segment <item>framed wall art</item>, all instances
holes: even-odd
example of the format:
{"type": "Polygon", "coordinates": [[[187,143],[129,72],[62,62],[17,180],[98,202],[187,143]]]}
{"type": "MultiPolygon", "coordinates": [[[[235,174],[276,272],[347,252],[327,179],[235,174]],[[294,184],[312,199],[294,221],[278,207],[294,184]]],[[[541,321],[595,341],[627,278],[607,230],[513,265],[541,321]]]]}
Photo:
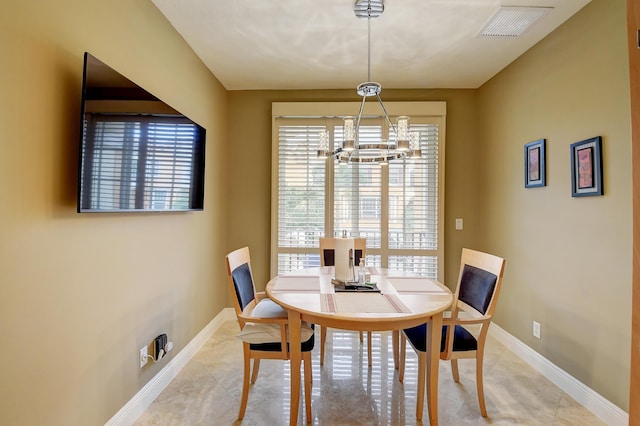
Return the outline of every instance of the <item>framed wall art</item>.
{"type": "Polygon", "coordinates": [[[525,144],[524,149],[524,178],[525,188],[546,186],[546,158],[545,151],[546,139],[540,139],[535,141],[525,144]]]}
{"type": "Polygon", "coordinates": [[[603,165],[601,151],[601,137],[599,136],[571,144],[571,173],[572,197],[592,196],[603,195],[603,184],[602,180],[603,170],[603,165]]]}

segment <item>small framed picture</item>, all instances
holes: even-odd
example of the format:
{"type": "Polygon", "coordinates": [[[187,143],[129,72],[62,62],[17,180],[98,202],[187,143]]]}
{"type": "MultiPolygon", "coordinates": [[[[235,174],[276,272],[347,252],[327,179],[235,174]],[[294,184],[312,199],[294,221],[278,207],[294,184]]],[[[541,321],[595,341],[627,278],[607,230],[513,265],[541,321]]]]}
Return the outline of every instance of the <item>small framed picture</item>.
{"type": "Polygon", "coordinates": [[[602,179],[603,171],[603,167],[601,151],[601,136],[592,138],[571,144],[571,168],[572,190],[572,197],[592,196],[603,195],[603,184],[602,179]]]}
{"type": "Polygon", "coordinates": [[[546,186],[546,164],[545,149],[546,139],[540,139],[535,141],[525,144],[524,149],[524,162],[525,188],[546,186]]]}

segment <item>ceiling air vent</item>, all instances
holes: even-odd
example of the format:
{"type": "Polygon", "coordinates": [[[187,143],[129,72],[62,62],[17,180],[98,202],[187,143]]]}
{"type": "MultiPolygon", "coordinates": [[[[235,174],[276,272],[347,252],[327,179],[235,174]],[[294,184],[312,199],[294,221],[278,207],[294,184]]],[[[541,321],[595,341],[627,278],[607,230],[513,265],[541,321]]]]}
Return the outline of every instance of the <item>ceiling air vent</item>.
{"type": "Polygon", "coordinates": [[[516,37],[521,35],[537,21],[554,8],[550,7],[500,7],[489,20],[478,34],[479,36],[498,37],[516,37]]]}

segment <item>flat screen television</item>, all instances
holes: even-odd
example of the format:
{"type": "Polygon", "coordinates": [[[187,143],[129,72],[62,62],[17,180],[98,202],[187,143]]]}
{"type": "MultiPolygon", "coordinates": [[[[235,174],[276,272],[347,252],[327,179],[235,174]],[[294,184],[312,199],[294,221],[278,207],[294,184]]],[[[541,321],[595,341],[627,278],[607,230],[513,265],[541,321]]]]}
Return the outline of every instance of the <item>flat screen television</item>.
{"type": "Polygon", "coordinates": [[[90,54],[85,52],[84,61],[81,114],[81,139],[79,155],[77,212],[112,212],[183,211],[202,210],[204,199],[204,178],[206,130],[90,54]]]}

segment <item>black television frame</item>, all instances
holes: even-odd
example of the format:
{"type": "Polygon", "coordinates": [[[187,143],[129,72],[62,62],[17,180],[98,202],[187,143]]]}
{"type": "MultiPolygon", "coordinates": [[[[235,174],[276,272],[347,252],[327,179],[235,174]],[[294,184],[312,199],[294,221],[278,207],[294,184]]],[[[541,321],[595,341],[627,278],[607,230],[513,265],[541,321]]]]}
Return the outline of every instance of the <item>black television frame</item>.
{"type": "Polygon", "coordinates": [[[83,70],[78,167],[77,213],[151,212],[169,212],[202,211],[204,207],[206,129],[182,114],[89,53],[85,51],[83,70]],[[108,201],[103,201],[96,196],[98,192],[111,195],[103,197],[108,201]],[[103,170],[110,170],[110,174],[103,174],[103,170]],[[96,133],[100,134],[100,144],[97,138],[96,133]],[[101,145],[101,150],[96,149],[95,145],[101,145]]]}

